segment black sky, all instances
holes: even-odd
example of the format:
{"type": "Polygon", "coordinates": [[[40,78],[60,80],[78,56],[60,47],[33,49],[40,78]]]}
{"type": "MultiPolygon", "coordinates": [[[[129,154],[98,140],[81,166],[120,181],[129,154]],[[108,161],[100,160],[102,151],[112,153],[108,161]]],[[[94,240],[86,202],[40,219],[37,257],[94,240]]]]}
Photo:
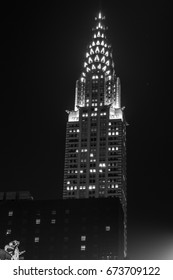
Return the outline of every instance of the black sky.
{"type": "Polygon", "coordinates": [[[100,4],[107,19],[108,33],[113,49],[116,74],[120,77],[122,86],[122,104],[126,107],[125,111],[127,122],[130,124],[127,129],[128,212],[133,221],[149,225],[148,220],[154,220],[157,225],[170,224],[171,216],[173,187],[172,178],[172,69],[171,20],[172,13],[170,1],[164,1],[160,3],[149,1],[107,1],[65,2],[60,5],[58,1],[39,3],[35,1],[11,6],[7,4],[1,7],[1,42],[2,47],[1,56],[2,71],[1,94],[1,162],[0,191],[29,190],[36,199],[53,198],[59,198],[62,192],[65,140],[65,130],[67,118],[66,109],[73,109],[74,101],[75,82],[80,75],[86,47],[91,37],[91,29],[94,23],[94,18],[100,8],[100,4]]]}

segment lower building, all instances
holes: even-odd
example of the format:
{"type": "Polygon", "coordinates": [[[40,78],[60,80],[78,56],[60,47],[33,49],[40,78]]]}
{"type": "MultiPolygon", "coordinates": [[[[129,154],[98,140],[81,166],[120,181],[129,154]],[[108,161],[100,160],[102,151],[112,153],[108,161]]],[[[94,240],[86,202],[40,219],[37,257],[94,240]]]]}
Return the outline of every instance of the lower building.
{"type": "Polygon", "coordinates": [[[0,248],[2,248],[12,240],[16,240],[20,241],[20,251],[26,250],[25,254],[21,256],[21,259],[54,260],[60,260],[67,259],[72,260],[79,259],[123,259],[124,247],[124,239],[123,212],[122,207],[118,198],[93,198],[89,199],[53,200],[40,201],[36,200],[6,200],[0,202],[0,218],[1,222],[0,233],[0,248]]]}

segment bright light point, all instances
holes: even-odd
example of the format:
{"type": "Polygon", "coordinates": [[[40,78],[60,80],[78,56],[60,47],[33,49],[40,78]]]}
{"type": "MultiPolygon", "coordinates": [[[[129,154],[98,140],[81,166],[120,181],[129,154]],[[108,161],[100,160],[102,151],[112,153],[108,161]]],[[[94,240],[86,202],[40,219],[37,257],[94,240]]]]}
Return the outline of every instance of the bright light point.
{"type": "Polygon", "coordinates": [[[99,19],[101,19],[101,11],[99,14],[99,19]]]}

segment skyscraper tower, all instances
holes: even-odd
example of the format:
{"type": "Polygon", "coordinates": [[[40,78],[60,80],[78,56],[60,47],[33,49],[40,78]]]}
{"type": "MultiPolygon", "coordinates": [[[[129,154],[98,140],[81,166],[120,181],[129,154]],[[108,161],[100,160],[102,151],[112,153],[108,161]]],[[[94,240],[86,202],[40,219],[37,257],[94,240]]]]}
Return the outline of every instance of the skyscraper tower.
{"type": "Polygon", "coordinates": [[[121,90],[120,79],[115,74],[113,58],[112,52],[112,48],[107,39],[106,34],[105,18],[100,12],[95,19],[95,26],[92,30],[92,38],[87,48],[84,60],[83,70],[79,79],[76,83],[74,111],[67,111],[68,115],[68,119],[66,131],[65,165],[64,174],[64,179],[63,198],[77,198],[104,197],[115,196],[120,198],[122,204],[126,209],[126,123],[123,108],[121,106],[121,90]]]}
{"type": "Polygon", "coordinates": [[[74,198],[79,199],[84,198],[115,197],[119,197],[124,211],[124,257],[127,257],[127,213],[126,190],[126,124],[124,112],[124,107],[121,107],[121,89],[120,78],[115,75],[114,64],[112,52],[112,48],[106,36],[105,18],[100,11],[95,20],[95,26],[92,30],[92,38],[87,48],[83,64],[83,71],[78,81],[76,82],[74,111],[67,111],[68,117],[66,133],[65,161],[63,195],[63,199],[74,198]]]}

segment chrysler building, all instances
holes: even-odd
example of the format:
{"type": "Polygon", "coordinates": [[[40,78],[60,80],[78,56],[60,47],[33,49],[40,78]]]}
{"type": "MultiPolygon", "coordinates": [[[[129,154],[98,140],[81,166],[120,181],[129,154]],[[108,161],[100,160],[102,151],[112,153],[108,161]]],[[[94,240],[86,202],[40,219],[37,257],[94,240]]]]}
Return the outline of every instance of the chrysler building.
{"type": "Polygon", "coordinates": [[[113,51],[106,34],[107,28],[105,24],[105,18],[100,12],[95,19],[95,25],[92,31],[92,37],[86,49],[81,74],[79,78],[76,82],[74,108],[74,110],[67,111],[68,115],[68,119],[66,131],[65,163],[64,174],[63,199],[73,198],[80,199],[82,198],[119,197],[123,207],[126,213],[126,124],[124,112],[124,107],[121,106],[121,87],[120,78],[116,76],[113,58],[113,51]]]}

